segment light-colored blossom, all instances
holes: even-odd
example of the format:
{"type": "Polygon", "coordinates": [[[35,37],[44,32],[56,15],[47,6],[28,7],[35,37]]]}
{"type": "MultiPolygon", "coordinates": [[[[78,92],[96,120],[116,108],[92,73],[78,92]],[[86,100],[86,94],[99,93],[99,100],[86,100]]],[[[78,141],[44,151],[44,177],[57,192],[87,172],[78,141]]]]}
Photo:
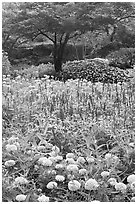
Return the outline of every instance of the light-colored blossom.
{"type": "Polygon", "coordinates": [[[48,157],[48,160],[49,158],[52,162],[56,162],[57,161],[56,157],[52,156],[48,157]]]}
{"type": "Polygon", "coordinates": [[[115,184],[115,189],[118,191],[125,192],[127,187],[124,183],[120,182],[115,184]]]}
{"type": "Polygon", "coordinates": [[[42,195],[38,197],[38,201],[41,202],[49,202],[49,197],[45,196],[46,195],[42,195]]]}
{"type": "Polygon", "coordinates": [[[18,141],[19,138],[14,136],[10,137],[8,140],[8,144],[13,144],[13,143],[18,141]]]}
{"type": "Polygon", "coordinates": [[[71,180],[73,181],[69,181],[68,185],[68,189],[71,191],[76,191],[80,189],[81,185],[77,180],[71,180]]]}
{"type": "Polygon", "coordinates": [[[57,146],[53,146],[52,148],[52,152],[53,150],[57,155],[60,151],[60,150],[57,146]]]}
{"type": "Polygon", "coordinates": [[[66,158],[75,158],[75,155],[72,153],[67,153],[66,156],[66,158]]]}
{"type": "Polygon", "coordinates": [[[11,144],[7,144],[6,147],[7,152],[16,152],[18,148],[17,147],[17,146],[13,144],[9,145],[11,144]]]}
{"type": "Polygon", "coordinates": [[[14,166],[16,162],[13,160],[9,160],[5,162],[5,166],[8,167],[14,166]]]}
{"type": "Polygon", "coordinates": [[[25,201],[25,200],[27,196],[23,194],[20,194],[16,196],[16,200],[19,202],[25,201]]]}
{"type": "Polygon", "coordinates": [[[63,182],[65,179],[66,178],[62,175],[56,175],[55,180],[58,181],[63,182]]]}
{"type": "Polygon", "coordinates": [[[83,164],[86,162],[85,158],[83,157],[78,157],[77,162],[83,164]]]}
{"type": "Polygon", "coordinates": [[[111,186],[115,186],[117,182],[115,178],[110,178],[108,181],[111,186]]]}
{"type": "Polygon", "coordinates": [[[87,172],[87,170],[85,169],[80,169],[79,172],[80,175],[85,175],[87,172]]]}
{"type": "Polygon", "coordinates": [[[58,155],[54,158],[56,158],[56,161],[62,161],[63,159],[63,157],[59,155],[58,155]]]}
{"type": "Polygon", "coordinates": [[[60,169],[64,168],[64,165],[62,164],[56,164],[55,167],[56,169],[60,169]]]}
{"type": "Polygon", "coordinates": [[[135,191],[135,182],[133,182],[130,184],[130,188],[133,190],[131,191],[135,191]]]}
{"type": "Polygon", "coordinates": [[[38,152],[39,151],[41,151],[45,150],[45,146],[43,145],[41,145],[37,147],[38,152]]]}
{"type": "Polygon", "coordinates": [[[115,163],[119,163],[119,159],[115,154],[112,158],[112,161],[115,163]]]}
{"type": "Polygon", "coordinates": [[[95,159],[92,155],[91,157],[87,157],[86,159],[89,164],[94,162],[95,160],[95,159]]]}
{"type": "Polygon", "coordinates": [[[109,176],[110,174],[111,173],[107,171],[103,171],[101,174],[102,177],[104,178],[109,176]]]}
{"type": "Polygon", "coordinates": [[[105,159],[107,160],[112,158],[112,154],[108,153],[105,155],[105,159]]]}
{"type": "Polygon", "coordinates": [[[135,197],[132,197],[130,201],[131,202],[135,202],[135,197]]]}
{"type": "Polygon", "coordinates": [[[28,184],[29,183],[27,179],[23,177],[17,177],[16,179],[15,177],[15,182],[13,183],[18,184],[24,185],[22,184],[28,184]]]}
{"type": "Polygon", "coordinates": [[[85,185],[85,189],[88,190],[96,190],[99,186],[98,182],[94,179],[90,178],[90,179],[86,181],[85,185]]]}
{"type": "Polygon", "coordinates": [[[57,183],[53,181],[52,181],[47,184],[47,188],[50,189],[57,188],[57,183]]]}
{"type": "Polygon", "coordinates": [[[44,166],[52,166],[52,161],[49,159],[45,157],[41,157],[40,159],[39,157],[38,163],[44,166]]]}
{"type": "Polygon", "coordinates": [[[70,164],[67,166],[67,170],[70,171],[74,172],[78,171],[78,166],[74,164],[70,164]]]}
{"type": "Polygon", "coordinates": [[[74,159],[72,158],[67,158],[65,161],[69,164],[75,164],[76,163],[74,159]]]}
{"type": "Polygon", "coordinates": [[[127,178],[127,182],[129,183],[131,183],[135,182],[135,175],[133,173],[131,176],[130,174],[127,178]]]}

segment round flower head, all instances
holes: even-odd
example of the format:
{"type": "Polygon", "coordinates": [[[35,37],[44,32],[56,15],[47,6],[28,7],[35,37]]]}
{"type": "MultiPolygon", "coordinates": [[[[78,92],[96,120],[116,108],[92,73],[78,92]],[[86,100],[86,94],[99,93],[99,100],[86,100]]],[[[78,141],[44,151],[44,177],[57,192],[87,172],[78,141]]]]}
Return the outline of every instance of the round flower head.
{"type": "Polygon", "coordinates": [[[16,162],[13,160],[9,160],[5,162],[5,166],[8,167],[14,166],[16,162]]]}
{"type": "Polygon", "coordinates": [[[85,189],[88,190],[96,190],[97,189],[99,185],[97,181],[96,180],[91,178],[92,179],[87,180],[85,184],[85,189]]]}
{"type": "Polygon", "coordinates": [[[53,181],[52,183],[52,181],[47,184],[47,188],[50,189],[57,188],[57,183],[53,181]]]}
{"type": "Polygon", "coordinates": [[[6,147],[7,152],[16,152],[17,150],[17,146],[13,144],[9,145],[11,144],[7,144],[6,147]]]}
{"type": "Polygon", "coordinates": [[[115,178],[110,178],[108,181],[111,186],[115,186],[117,182],[115,178]]]}
{"type": "Polygon", "coordinates": [[[69,181],[68,185],[68,189],[71,191],[76,191],[80,189],[81,185],[77,180],[71,180],[73,181],[69,181]]]}
{"type": "Polygon", "coordinates": [[[115,184],[115,189],[118,191],[125,192],[127,187],[124,183],[120,182],[115,184]]]}
{"type": "Polygon", "coordinates": [[[22,177],[19,177],[15,178],[15,184],[23,184],[21,185],[25,184],[28,184],[28,180],[26,178],[22,177]]]}
{"type": "Polygon", "coordinates": [[[41,202],[49,202],[49,197],[48,197],[44,195],[40,195],[42,196],[39,196],[38,201],[41,202]]]}
{"type": "Polygon", "coordinates": [[[112,157],[112,161],[115,163],[118,163],[119,162],[119,158],[115,155],[112,157]]]}
{"type": "Polygon", "coordinates": [[[40,159],[39,157],[38,163],[44,166],[51,166],[52,165],[52,161],[49,159],[45,157],[41,157],[40,159]]]}
{"type": "Polygon", "coordinates": [[[101,174],[102,177],[104,178],[109,176],[110,174],[111,173],[107,171],[103,171],[101,174]]]}
{"type": "Polygon", "coordinates": [[[20,194],[16,196],[16,200],[19,202],[25,201],[25,200],[27,196],[23,194],[20,194]]]}
{"type": "Polygon", "coordinates": [[[85,175],[87,172],[87,170],[85,169],[80,169],[79,172],[80,175],[85,175]]]}
{"type": "Polygon", "coordinates": [[[57,155],[60,151],[60,150],[57,146],[53,146],[52,148],[52,152],[53,150],[57,155]]]}
{"type": "Polygon", "coordinates": [[[66,158],[74,158],[76,156],[72,153],[67,153],[66,156],[66,158]]]}
{"type": "Polygon", "coordinates": [[[58,161],[55,159],[57,158],[52,156],[47,158],[49,159],[53,162],[54,162],[58,161]]]}
{"type": "Polygon", "coordinates": [[[112,158],[112,154],[108,153],[105,155],[105,159],[107,160],[112,158]]]}
{"type": "Polygon", "coordinates": [[[69,164],[75,164],[76,163],[74,159],[72,158],[67,158],[65,161],[69,164]]]}
{"type": "Polygon", "coordinates": [[[60,169],[64,168],[63,164],[56,164],[55,167],[56,169],[60,169]]]}
{"type": "Polygon", "coordinates": [[[87,157],[86,159],[89,164],[94,162],[95,160],[95,159],[92,155],[91,157],[87,157]]]}
{"type": "Polygon", "coordinates": [[[56,161],[62,161],[63,159],[63,157],[58,155],[54,158],[56,158],[56,161]]]}
{"type": "Polygon", "coordinates": [[[127,182],[129,183],[131,183],[135,182],[135,175],[133,173],[131,176],[130,174],[127,178],[127,182]]]}
{"type": "Polygon", "coordinates": [[[55,180],[58,181],[63,182],[65,179],[65,177],[61,175],[56,175],[55,180]]]}
{"type": "Polygon", "coordinates": [[[130,184],[130,188],[133,190],[131,191],[135,191],[135,182],[133,182],[130,184]]]}
{"type": "Polygon", "coordinates": [[[41,151],[45,150],[45,146],[43,145],[41,145],[37,147],[38,152],[39,151],[41,151]]]}
{"type": "Polygon", "coordinates": [[[8,144],[13,144],[15,141],[16,143],[19,138],[14,136],[10,137],[8,140],[8,144]]]}
{"type": "Polygon", "coordinates": [[[86,161],[84,157],[79,157],[77,160],[78,163],[84,164],[86,161]]]}
{"type": "Polygon", "coordinates": [[[78,171],[78,166],[74,164],[70,164],[67,166],[67,170],[70,171],[74,172],[78,171]]]}

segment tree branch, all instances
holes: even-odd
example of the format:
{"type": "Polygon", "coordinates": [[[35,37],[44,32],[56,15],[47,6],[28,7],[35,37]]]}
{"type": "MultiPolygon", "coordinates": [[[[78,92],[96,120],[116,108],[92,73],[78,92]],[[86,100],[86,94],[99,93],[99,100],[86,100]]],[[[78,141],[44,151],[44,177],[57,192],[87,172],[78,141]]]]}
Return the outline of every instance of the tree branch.
{"type": "Polygon", "coordinates": [[[129,15],[122,17],[118,19],[117,17],[115,20],[119,21],[123,20],[127,18],[135,18],[135,16],[133,15],[129,15]]]}
{"type": "Polygon", "coordinates": [[[40,33],[41,34],[45,36],[54,43],[55,43],[55,40],[54,40],[45,33],[40,29],[38,27],[38,29],[40,33]]]}

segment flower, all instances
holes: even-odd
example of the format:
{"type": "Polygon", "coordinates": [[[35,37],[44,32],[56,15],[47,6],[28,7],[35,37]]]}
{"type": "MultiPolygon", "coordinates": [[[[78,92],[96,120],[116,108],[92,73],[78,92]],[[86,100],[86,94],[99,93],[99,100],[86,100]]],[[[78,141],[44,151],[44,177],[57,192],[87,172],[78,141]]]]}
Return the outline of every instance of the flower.
{"type": "Polygon", "coordinates": [[[27,196],[23,194],[20,194],[16,196],[16,199],[18,202],[25,201],[25,200],[27,196]]]}
{"type": "Polygon", "coordinates": [[[6,146],[6,150],[9,152],[16,152],[17,150],[17,146],[13,144],[9,145],[11,144],[7,144],[6,146]]]}
{"type": "Polygon", "coordinates": [[[75,164],[76,163],[74,159],[72,158],[67,158],[65,161],[70,164],[75,164]]]}
{"type": "Polygon", "coordinates": [[[84,157],[79,157],[77,160],[78,163],[80,163],[84,164],[86,161],[84,157]]]}
{"type": "Polygon", "coordinates": [[[55,167],[57,169],[61,169],[65,167],[61,164],[56,164],[55,167]]]}
{"type": "Polygon", "coordinates": [[[18,140],[20,138],[13,136],[8,139],[8,144],[12,144],[18,140]]]}
{"type": "Polygon", "coordinates": [[[60,150],[57,146],[53,146],[52,148],[52,152],[53,150],[57,155],[60,151],[60,150]]]}
{"type": "Polygon", "coordinates": [[[130,184],[130,188],[133,190],[131,191],[135,191],[135,182],[133,182],[130,184]]]}
{"type": "Polygon", "coordinates": [[[119,162],[119,158],[115,155],[112,157],[112,161],[115,163],[118,163],[119,162]]]}
{"type": "Polygon", "coordinates": [[[39,202],[49,202],[49,197],[45,196],[46,195],[41,195],[38,199],[39,202]]]}
{"type": "Polygon", "coordinates": [[[105,159],[107,160],[112,158],[112,154],[108,153],[105,155],[105,159]]]}
{"type": "Polygon", "coordinates": [[[65,179],[65,177],[61,175],[56,175],[55,180],[63,182],[65,179]]]}
{"type": "Polygon", "coordinates": [[[44,166],[51,166],[52,165],[52,161],[49,159],[45,157],[41,157],[40,159],[39,157],[38,163],[44,166]]]}
{"type": "Polygon", "coordinates": [[[78,171],[78,166],[74,164],[69,164],[67,167],[68,172],[69,171],[74,171],[72,172],[78,171]]]}
{"type": "Polygon", "coordinates": [[[87,157],[86,159],[88,163],[92,163],[96,160],[95,159],[92,155],[91,157],[87,157]]]}
{"type": "Polygon", "coordinates": [[[111,186],[115,186],[115,185],[117,182],[115,178],[110,178],[108,181],[111,186]]]}
{"type": "Polygon", "coordinates": [[[56,159],[56,157],[52,156],[47,158],[49,159],[53,162],[54,162],[58,161],[56,159]]]}
{"type": "Polygon", "coordinates": [[[80,169],[79,172],[80,175],[85,175],[87,172],[87,170],[85,169],[80,169]]]}
{"type": "Polygon", "coordinates": [[[118,191],[125,192],[125,191],[127,187],[124,183],[120,182],[115,184],[115,189],[118,191]]]}
{"type": "Polygon", "coordinates": [[[57,183],[53,181],[52,183],[52,181],[47,184],[47,188],[50,189],[57,188],[57,183]]]}
{"type": "Polygon", "coordinates": [[[132,197],[130,201],[131,202],[135,202],[135,197],[132,197]]]}
{"type": "Polygon", "coordinates": [[[76,156],[72,153],[67,153],[66,156],[66,158],[74,158],[76,156]]]}
{"type": "Polygon", "coordinates": [[[131,183],[135,182],[135,175],[133,173],[131,176],[130,174],[127,178],[127,182],[129,183],[131,183]]]}
{"type": "Polygon", "coordinates": [[[9,167],[14,166],[16,162],[13,160],[9,160],[5,162],[5,166],[9,167]]]}
{"type": "Polygon", "coordinates": [[[38,151],[42,151],[45,150],[45,146],[43,145],[39,146],[37,148],[38,151]]]}
{"type": "Polygon", "coordinates": [[[71,180],[73,181],[69,181],[68,185],[68,189],[71,191],[75,191],[80,189],[81,185],[77,180],[71,180]]]}
{"type": "Polygon", "coordinates": [[[19,177],[15,178],[15,184],[23,184],[21,185],[25,184],[28,184],[28,180],[26,178],[22,177],[19,177]]]}
{"type": "Polygon", "coordinates": [[[111,173],[107,171],[103,171],[101,174],[102,177],[104,178],[109,176],[110,174],[111,173]]]}
{"type": "Polygon", "coordinates": [[[99,185],[97,181],[96,180],[91,178],[92,179],[87,180],[85,184],[85,189],[88,190],[96,190],[97,189],[99,185]]]}
{"type": "Polygon", "coordinates": [[[63,157],[59,155],[58,155],[55,157],[57,162],[58,161],[64,160],[63,159],[63,157]]]}

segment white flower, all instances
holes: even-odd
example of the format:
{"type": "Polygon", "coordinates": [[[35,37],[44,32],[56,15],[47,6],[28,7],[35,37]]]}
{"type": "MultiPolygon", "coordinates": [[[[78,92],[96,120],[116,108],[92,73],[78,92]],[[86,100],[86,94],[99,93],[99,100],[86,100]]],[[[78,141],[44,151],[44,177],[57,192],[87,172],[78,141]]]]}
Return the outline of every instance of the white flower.
{"type": "Polygon", "coordinates": [[[9,138],[8,141],[9,144],[13,144],[14,142],[18,142],[16,141],[20,138],[13,136],[9,138]]]}
{"type": "Polygon", "coordinates": [[[115,189],[118,191],[125,192],[125,191],[127,187],[124,183],[120,182],[115,184],[115,189]]]}
{"type": "Polygon", "coordinates": [[[57,155],[55,151],[53,151],[49,153],[51,157],[56,157],[57,155]]]}
{"type": "Polygon", "coordinates": [[[77,180],[71,180],[73,181],[69,181],[68,185],[68,189],[71,191],[75,191],[80,189],[81,185],[77,180]]]}
{"type": "Polygon", "coordinates": [[[42,151],[45,150],[45,146],[43,145],[39,146],[37,148],[38,151],[42,151]]]}
{"type": "Polygon", "coordinates": [[[135,182],[133,182],[130,184],[130,188],[133,190],[131,191],[135,191],[135,182]]]}
{"type": "Polygon", "coordinates": [[[130,143],[129,144],[130,147],[134,147],[136,145],[132,142],[130,143]]]}
{"type": "Polygon", "coordinates": [[[16,199],[18,202],[25,201],[25,200],[27,196],[23,194],[20,194],[16,196],[16,199]]]}
{"type": "Polygon", "coordinates": [[[47,158],[49,159],[53,162],[54,162],[58,161],[56,159],[56,157],[52,156],[47,158]]]}
{"type": "Polygon", "coordinates": [[[79,172],[80,175],[85,175],[87,172],[87,170],[85,169],[80,169],[79,172]]]}
{"type": "Polygon", "coordinates": [[[69,171],[74,171],[72,172],[78,171],[78,166],[74,164],[69,164],[67,167],[68,172],[69,171]]]}
{"type": "Polygon", "coordinates": [[[75,164],[76,163],[74,159],[72,158],[67,158],[65,161],[70,164],[75,164]]]}
{"type": "Polygon", "coordinates": [[[77,160],[78,163],[84,164],[86,161],[84,157],[79,157],[77,160]]]}
{"type": "Polygon", "coordinates": [[[111,186],[115,186],[117,182],[115,178],[110,178],[108,181],[111,186]]]}
{"type": "Polygon", "coordinates": [[[9,145],[11,144],[7,144],[6,146],[6,150],[9,152],[16,152],[17,150],[17,146],[13,144],[9,145]]]}
{"type": "Polygon", "coordinates": [[[85,184],[85,189],[88,190],[96,190],[97,189],[99,185],[97,181],[96,180],[91,178],[92,179],[87,180],[85,184]]]}
{"type": "Polygon", "coordinates": [[[65,167],[61,164],[56,164],[55,167],[57,169],[61,169],[65,167]]]}
{"type": "Polygon", "coordinates": [[[47,184],[47,188],[50,189],[57,188],[57,183],[53,181],[52,183],[52,181],[47,184]]]}
{"type": "Polygon", "coordinates": [[[57,155],[60,151],[60,150],[57,146],[53,146],[52,148],[52,152],[53,150],[57,155]]]}
{"type": "Polygon", "coordinates": [[[41,195],[38,199],[39,202],[49,202],[49,197],[45,196],[46,195],[41,195]]]}
{"type": "Polygon", "coordinates": [[[119,161],[119,159],[116,155],[112,157],[112,161],[115,163],[118,163],[119,161]]]}
{"type": "Polygon", "coordinates": [[[51,166],[52,165],[52,161],[49,159],[45,157],[41,157],[40,159],[39,157],[38,163],[44,166],[51,166]]]}
{"type": "Polygon", "coordinates": [[[135,175],[133,173],[131,176],[130,174],[127,178],[127,182],[129,183],[131,183],[135,182],[135,175]]]}
{"type": "Polygon", "coordinates": [[[15,184],[28,184],[28,180],[26,178],[22,177],[18,177],[16,178],[15,179],[15,184]]]}
{"type": "Polygon", "coordinates": [[[56,158],[56,161],[62,161],[63,159],[63,157],[59,155],[58,155],[54,158],[56,158]]]}
{"type": "Polygon", "coordinates": [[[65,177],[61,175],[56,175],[55,180],[63,182],[65,179],[65,177]]]}
{"type": "Polygon", "coordinates": [[[16,145],[18,149],[20,149],[20,145],[19,142],[15,142],[14,145],[16,145]]]}
{"type": "Polygon", "coordinates": [[[14,166],[16,162],[13,160],[9,160],[5,162],[5,166],[9,167],[14,166]]]}
{"type": "Polygon", "coordinates": [[[76,156],[72,153],[67,153],[66,156],[66,158],[74,158],[76,156]]]}
{"type": "Polygon", "coordinates": [[[112,154],[108,153],[105,155],[105,159],[107,160],[112,158],[112,154]]]}
{"type": "Polygon", "coordinates": [[[87,157],[86,159],[88,163],[92,163],[96,160],[95,159],[92,155],[91,157],[87,157]]]}
{"type": "Polygon", "coordinates": [[[110,174],[111,173],[107,171],[103,171],[101,174],[102,177],[104,178],[109,176],[110,174]]]}

